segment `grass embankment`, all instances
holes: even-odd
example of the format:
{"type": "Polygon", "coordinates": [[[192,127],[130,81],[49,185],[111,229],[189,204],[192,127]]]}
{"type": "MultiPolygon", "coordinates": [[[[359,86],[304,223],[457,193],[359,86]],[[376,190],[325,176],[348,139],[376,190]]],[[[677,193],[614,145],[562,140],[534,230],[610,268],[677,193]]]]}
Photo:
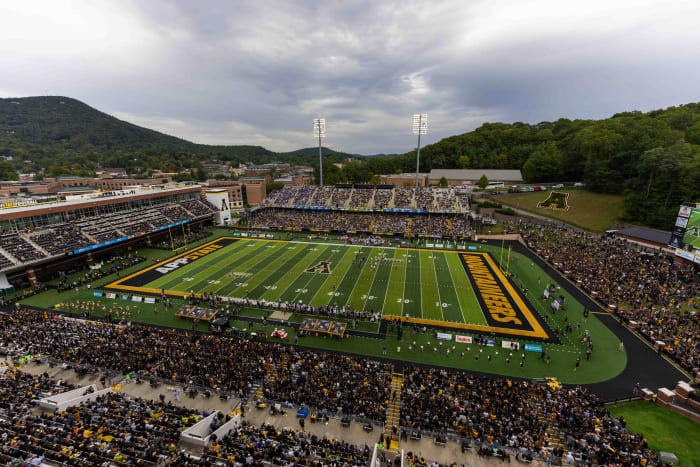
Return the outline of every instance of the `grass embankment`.
{"type": "Polygon", "coordinates": [[[578,188],[553,189],[553,191],[569,194],[568,204],[571,208],[567,211],[558,211],[550,209],[537,208],[538,203],[546,199],[552,190],[500,196],[495,198],[498,202],[542,216],[553,218],[590,231],[601,233],[607,230],[619,220],[622,212],[624,198],[620,195],[594,193],[578,188]]]}
{"type": "Polygon", "coordinates": [[[624,417],[627,423],[627,428],[634,433],[643,433],[648,442],[650,449],[671,452],[678,457],[680,466],[700,466],[700,425],[670,410],[645,401],[635,401],[629,403],[614,405],[609,407],[611,413],[617,417],[624,417]]]}

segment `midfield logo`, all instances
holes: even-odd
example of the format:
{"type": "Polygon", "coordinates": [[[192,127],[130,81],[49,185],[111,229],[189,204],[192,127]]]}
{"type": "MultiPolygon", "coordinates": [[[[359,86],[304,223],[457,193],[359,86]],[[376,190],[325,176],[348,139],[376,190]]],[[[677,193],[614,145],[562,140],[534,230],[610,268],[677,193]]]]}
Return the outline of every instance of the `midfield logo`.
{"type": "Polygon", "coordinates": [[[327,261],[322,261],[312,267],[305,269],[305,272],[310,273],[331,274],[331,269],[330,267],[331,263],[327,261]]]}

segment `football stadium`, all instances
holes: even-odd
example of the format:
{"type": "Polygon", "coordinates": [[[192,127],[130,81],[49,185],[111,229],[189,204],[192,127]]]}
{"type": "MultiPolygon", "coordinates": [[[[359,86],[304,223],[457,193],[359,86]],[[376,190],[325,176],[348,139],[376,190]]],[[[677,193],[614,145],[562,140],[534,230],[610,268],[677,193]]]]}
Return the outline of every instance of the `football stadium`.
{"type": "Polygon", "coordinates": [[[630,6],[609,2],[523,2],[442,0],[435,2],[181,1],[0,1],[0,45],[4,73],[0,85],[0,467],[493,467],[505,465],[643,467],[700,466],[700,112],[697,51],[700,2],[670,0],[630,6]]]}
{"type": "MultiPolygon", "coordinates": [[[[311,432],[313,448],[349,465],[368,465],[373,460],[450,463],[456,458],[477,464],[514,457],[524,462],[562,461],[624,463],[659,462],[658,453],[622,439],[605,404],[642,399],[692,412],[696,347],[678,331],[691,329],[683,312],[666,328],[666,320],[648,321],[642,316],[646,307],[669,300],[694,306],[697,267],[676,253],[652,254],[646,247],[609,235],[600,236],[527,217],[503,223],[499,234],[477,232],[496,228],[473,211],[471,200],[454,189],[358,186],[288,187],[272,194],[235,225],[227,225],[226,192],[194,184],[170,184],[6,209],[3,218],[16,228],[3,236],[5,294],[2,332],[7,361],[2,385],[27,387],[24,405],[33,400],[54,413],[55,424],[134,399],[144,417],[157,412],[164,417],[155,439],[177,438],[179,448],[163,443],[147,451],[137,442],[128,450],[90,451],[69,442],[57,452],[38,442],[36,431],[21,431],[6,458],[36,451],[58,463],[77,458],[87,463],[134,459],[156,464],[169,460],[189,466],[250,455],[249,439],[265,439],[277,447],[299,443],[311,432]],[[624,281],[610,287],[608,273],[625,270],[625,274],[658,274],[647,291],[624,281]],[[579,414],[584,409],[595,416],[600,450],[591,452],[579,414]],[[514,420],[525,417],[532,428],[524,432],[514,420]],[[492,399],[494,394],[513,403],[505,405],[492,399]],[[474,410],[494,414],[483,420],[474,410]],[[573,411],[568,415],[558,415],[563,406],[573,411]]],[[[96,420],[87,430],[108,430],[96,420]]]]}

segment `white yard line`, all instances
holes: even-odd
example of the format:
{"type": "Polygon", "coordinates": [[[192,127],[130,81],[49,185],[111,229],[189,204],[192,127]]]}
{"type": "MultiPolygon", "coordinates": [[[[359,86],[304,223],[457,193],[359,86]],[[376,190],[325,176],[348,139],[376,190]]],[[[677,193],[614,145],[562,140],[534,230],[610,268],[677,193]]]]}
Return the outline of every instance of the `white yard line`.
{"type": "MultiPolygon", "coordinates": [[[[387,299],[388,300],[391,281],[391,279],[393,275],[394,268],[392,267],[390,271],[390,273],[386,289],[385,298],[382,304],[382,307],[380,312],[380,316],[383,316],[383,311],[385,307],[387,299]]],[[[393,258],[392,259],[392,260],[397,257],[395,255],[396,251],[395,249],[393,258]]],[[[401,316],[403,316],[403,305],[402,308],[401,316]]],[[[404,291],[405,289],[405,279],[404,281],[404,291]]],[[[402,299],[402,305],[403,303],[403,297],[402,299]]]]}
{"type": "Polygon", "coordinates": [[[375,269],[375,273],[371,280],[369,289],[367,292],[365,301],[363,307],[360,311],[364,311],[372,289],[380,265],[376,265],[378,266],[375,269]]]}
{"type": "MultiPolygon", "coordinates": [[[[346,306],[349,300],[351,296],[352,298],[355,289],[357,285],[358,284],[364,270],[366,268],[370,261],[370,256],[368,255],[369,256],[365,259],[364,264],[360,271],[351,291],[348,296],[348,300],[343,304],[346,306]]],[[[355,310],[358,311],[363,311],[361,310],[355,310]]],[[[370,255],[372,254],[371,252],[370,255]]]]}
{"type": "Polygon", "coordinates": [[[436,260],[435,253],[437,252],[431,252],[432,259],[436,282],[436,288],[438,292],[439,302],[439,308],[441,312],[442,321],[446,321],[444,319],[444,314],[442,304],[443,303],[441,298],[439,281],[437,275],[437,268],[435,262],[435,258],[436,260]]]}
{"type": "MultiPolygon", "coordinates": [[[[269,252],[266,252],[256,257],[254,257],[244,263],[240,265],[240,272],[247,272],[247,270],[253,268],[259,264],[268,260],[270,256],[272,256],[276,250],[280,249],[280,247],[276,248],[273,247],[269,252]],[[252,261],[256,261],[254,263],[249,265],[252,261]]],[[[214,290],[208,291],[215,295],[222,289],[235,282],[240,280],[240,278],[227,278],[222,285],[214,290]]],[[[220,268],[215,271],[220,271],[224,268],[220,268]]],[[[249,278],[253,278],[252,274],[249,278]]],[[[238,286],[234,291],[238,289],[238,286]]],[[[266,249],[269,245],[265,247],[266,249]]]]}
{"type": "Polygon", "coordinates": [[[463,318],[463,322],[466,323],[466,319],[464,315],[462,310],[463,308],[462,306],[459,292],[457,290],[457,286],[455,282],[451,271],[451,267],[449,261],[447,257],[445,257],[446,262],[452,283],[455,290],[455,293],[457,297],[459,306],[460,308],[460,314],[461,312],[463,318]]]}
{"type": "MultiPolygon", "coordinates": [[[[284,264],[296,255],[299,251],[295,250],[289,250],[278,256],[274,259],[270,265],[266,266],[261,270],[257,273],[244,280],[247,281],[253,279],[257,275],[263,272],[269,272],[260,281],[257,285],[249,287],[251,290],[258,286],[262,284],[273,274],[278,271],[279,267],[284,264]],[[273,264],[277,264],[278,260],[281,263],[276,267],[272,267],[273,264]]],[[[230,296],[235,296],[235,291],[236,292],[244,286],[238,286],[230,292],[230,296]]],[[[265,260],[269,259],[266,256],[265,260]]],[[[231,283],[230,281],[227,285],[231,283]]],[[[222,286],[221,288],[226,287],[222,286]]]]}

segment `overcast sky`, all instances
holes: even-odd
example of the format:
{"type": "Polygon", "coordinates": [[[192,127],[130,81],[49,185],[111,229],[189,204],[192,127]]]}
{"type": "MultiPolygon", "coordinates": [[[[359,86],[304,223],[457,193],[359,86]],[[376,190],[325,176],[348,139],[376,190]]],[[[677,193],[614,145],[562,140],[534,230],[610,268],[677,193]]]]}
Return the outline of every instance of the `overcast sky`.
{"type": "Polygon", "coordinates": [[[624,110],[651,110],[700,100],[700,1],[650,0],[427,1],[233,1],[20,0],[0,2],[0,97],[59,95],[73,97],[121,119],[200,143],[261,145],[278,152],[313,146],[312,119],[318,115],[327,118],[328,147],[362,154],[406,152],[416,145],[410,129],[412,113],[429,113],[428,143],[474,129],[486,121],[535,122],[560,118],[602,118],[624,110]]]}

